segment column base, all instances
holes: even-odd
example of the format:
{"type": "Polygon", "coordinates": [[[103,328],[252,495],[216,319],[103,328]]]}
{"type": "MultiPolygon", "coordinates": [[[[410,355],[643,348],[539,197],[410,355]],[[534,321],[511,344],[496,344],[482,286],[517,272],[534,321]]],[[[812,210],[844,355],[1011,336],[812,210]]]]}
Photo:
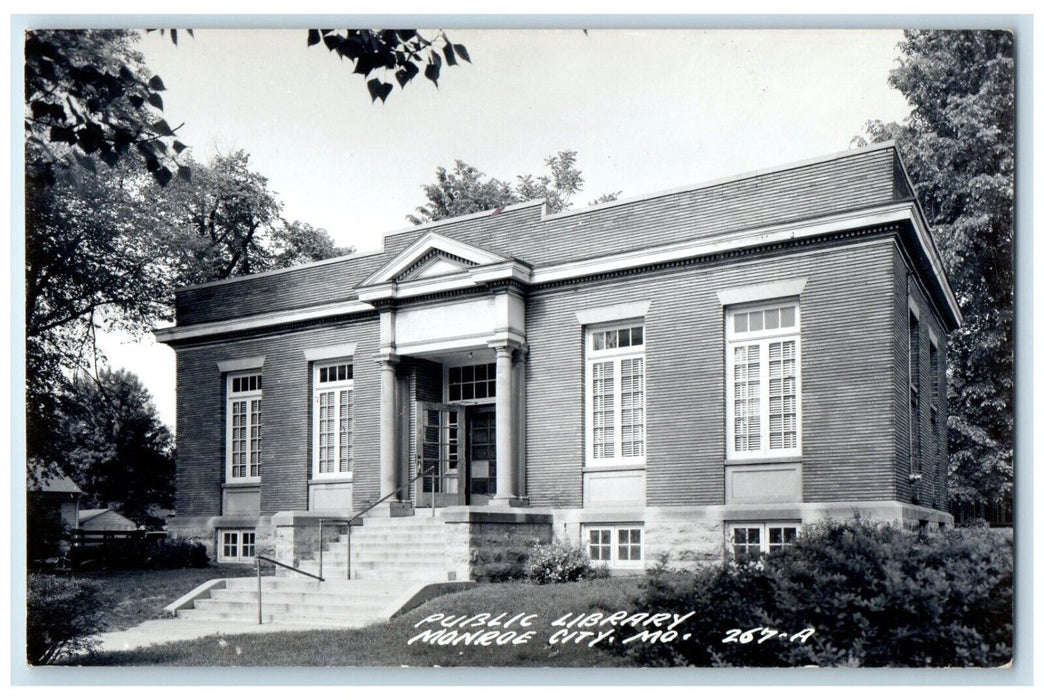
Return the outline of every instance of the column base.
{"type": "Polygon", "coordinates": [[[365,513],[364,517],[402,517],[412,515],[414,511],[412,504],[407,502],[386,501],[379,504],[365,513]]]}
{"type": "Polygon", "coordinates": [[[488,506],[492,507],[513,508],[528,507],[528,499],[524,499],[516,497],[509,497],[505,498],[493,497],[488,502],[488,506]]]}

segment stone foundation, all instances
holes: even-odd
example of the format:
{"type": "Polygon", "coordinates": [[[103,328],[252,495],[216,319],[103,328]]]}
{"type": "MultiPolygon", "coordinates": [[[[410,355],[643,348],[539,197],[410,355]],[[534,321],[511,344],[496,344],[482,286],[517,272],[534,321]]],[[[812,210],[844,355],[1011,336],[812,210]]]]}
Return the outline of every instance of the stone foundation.
{"type": "Polygon", "coordinates": [[[521,577],[530,548],[536,545],[552,541],[552,516],[546,513],[469,509],[448,509],[442,514],[446,536],[446,558],[449,571],[453,572],[458,580],[495,581],[521,577]]]}

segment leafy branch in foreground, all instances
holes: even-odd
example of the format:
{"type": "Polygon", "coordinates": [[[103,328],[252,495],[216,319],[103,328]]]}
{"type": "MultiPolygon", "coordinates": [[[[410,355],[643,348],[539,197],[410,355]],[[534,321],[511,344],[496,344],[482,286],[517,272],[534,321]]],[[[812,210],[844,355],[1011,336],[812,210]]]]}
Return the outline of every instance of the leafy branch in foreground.
{"type": "MultiPolygon", "coordinates": [[[[321,43],[341,58],[350,60],[354,65],[354,72],[366,78],[376,71],[383,76],[390,70],[401,89],[423,72],[424,77],[437,86],[443,66],[458,66],[458,58],[470,63],[470,57],[465,45],[452,43],[444,31],[439,31],[429,39],[416,30],[309,29],[307,42],[309,47],[321,43]]],[[[384,103],[393,89],[393,84],[381,76],[367,79],[367,86],[373,102],[379,99],[384,103]]]]}

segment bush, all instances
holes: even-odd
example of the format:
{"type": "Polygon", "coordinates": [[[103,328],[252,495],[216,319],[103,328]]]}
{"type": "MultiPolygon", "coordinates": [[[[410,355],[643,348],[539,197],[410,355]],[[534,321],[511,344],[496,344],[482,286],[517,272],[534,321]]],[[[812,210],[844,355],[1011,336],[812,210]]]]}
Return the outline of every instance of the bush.
{"type": "Polygon", "coordinates": [[[148,542],[145,552],[145,559],[148,567],[152,569],[200,568],[208,567],[209,562],[205,545],[200,542],[183,538],[169,537],[148,542]]]}
{"type": "Polygon", "coordinates": [[[793,546],[748,563],[727,562],[694,573],[658,568],[648,574],[636,609],[693,612],[690,639],[669,644],[636,645],[631,651],[642,664],[760,666],[998,666],[1012,659],[1012,548],[1003,538],[984,530],[957,530],[928,534],[858,521],[850,523],[826,523],[807,528],[793,546]],[[805,643],[767,639],[759,644],[760,631],[752,643],[723,643],[730,629],[770,628],[791,635],[809,627],[816,631],[805,643]]]}
{"type": "Polygon", "coordinates": [[[609,577],[609,569],[604,565],[594,567],[584,548],[567,542],[555,542],[545,545],[537,545],[532,548],[525,565],[524,574],[527,581],[541,584],[570,582],[588,579],[605,578],[609,577]]]}
{"type": "Polygon", "coordinates": [[[53,663],[66,655],[92,650],[96,644],[94,636],[104,630],[105,626],[102,620],[102,611],[109,603],[102,594],[100,586],[93,582],[48,575],[30,574],[28,578],[27,611],[27,659],[30,664],[37,665],[53,663]]]}

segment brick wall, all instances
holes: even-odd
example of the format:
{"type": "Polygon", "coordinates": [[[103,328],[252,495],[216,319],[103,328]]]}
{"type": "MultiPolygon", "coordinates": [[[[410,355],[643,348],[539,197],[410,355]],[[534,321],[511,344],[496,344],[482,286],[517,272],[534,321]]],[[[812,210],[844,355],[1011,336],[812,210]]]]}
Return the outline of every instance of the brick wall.
{"type": "Polygon", "coordinates": [[[263,444],[261,512],[267,515],[283,509],[307,509],[307,481],[312,474],[311,451],[311,367],[303,355],[303,349],[343,343],[358,343],[354,363],[354,448],[356,493],[366,494],[377,491],[379,476],[379,386],[377,365],[370,358],[378,350],[378,321],[372,318],[318,329],[271,335],[250,339],[179,348],[177,354],[177,513],[179,517],[221,514],[221,485],[225,478],[226,421],[225,416],[225,380],[217,362],[264,355],[263,380],[263,444]]]}
{"type": "Polygon", "coordinates": [[[805,501],[891,498],[894,490],[894,438],[889,407],[892,394],[893,267],[891,238],[877,240],[689,268],[672,272],[533,292],[527,307],[527,333],[530,352],[527,368],[527,489],[535,506],[580,507],[584,425],[583,332],[574,311],[632,301],[652,301],[646,320],[647,503],[656,506],[721,504],[724,499],[724,318],[716,291],[732,287],[802,277],[809,278],[801,298],[802,334],[803,482],[805,501]]]}
{"type": "Polygon", "coordinates": [[[948,472],[947,439],[946,369],[947,338],[939,317],[911,276],[910,267],[897,247],[893,252],[894,317],[893,322],[894,344],[894,361],[896,376],[894,404],[895,408],[896,436],[895,446],[896,458],[895,480],[897,497],[904,502],[913,502],[914,488],[909,479],[911,464],[909,370],[909,322],[911,297],[920,310],[919,323],[919,363],[920,367],[918,428],[920,436],[922,478],[918,490],[920,504],[945,510],[948,506],[947,476],[948,472]],[[933,380],[938,383],[939,399],[939,417],[937,431],[933,434],[930,415],[931,385],[933,380]],[[938,339],[939,363],[937,374],[933,379],[930,372],[929,329],[938,339]]]}

